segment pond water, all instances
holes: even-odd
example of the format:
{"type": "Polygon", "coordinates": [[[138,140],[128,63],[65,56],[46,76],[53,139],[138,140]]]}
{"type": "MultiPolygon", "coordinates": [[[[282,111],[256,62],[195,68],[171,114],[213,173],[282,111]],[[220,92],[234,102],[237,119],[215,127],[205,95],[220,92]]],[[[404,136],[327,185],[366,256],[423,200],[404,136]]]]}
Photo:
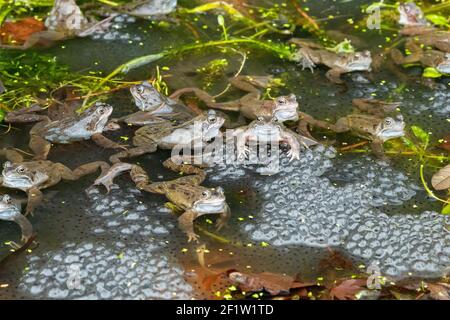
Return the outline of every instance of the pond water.
{"type": "MultiPolygon", "coordinates": [[[[325,144],[302,152],[300,160],[289,163],[286,158],[281,158],[281,172],[271,176],[260,175],[255,167],[232,164],[209,168],[205,186],[223,186],[233,214],[226,229],[218,231],[209,223],[210,215],[196,220],[201,243],[209,250],[206,259],[226,261],[231,268],[243,271],[284,273],[294,276],[300,273],[303,279],[315,279],[325,272],[317,266],[329,253],[330,248],[342,252],[364,271],[367,266],[377,264],[382,274],[395,279],[409,277],[436,278],[448,273],[450,265],[450,248],[449,217],[440,214],[442,204],[428,196],[420,181],[418,159],[411,155],[389,155],[389,161],[380,161],[369,152],[339,153],[336,148],[362,141],[347,134],[333,135],[318,129],[312,134],[325,144]]],[[[7,283],[7,287],[0,289],[0,299],[26,298],[155,299],[186,298],[211,298],[214,294],[199,290],[200,284],[189,276],[196,261],[198,244],[187,243],[185,236],[177,227],[176,217],[165,205],[165,197],[138,191],[126,175],[117,179],[117,186],[108,195],[100,188],[85,192],[95,177],[90,175],[76,182],[63,182],[45,191],[44,202],[30,219],[38,235],[32,250],[10,258],[0,265],[0,284],[7,283]],[[74,289],[68,288],[67,283],[75,269],[81,276],[81,285],[74,289]]],[[[375,98],[401,102],[400,110],[408,127],[415,124],[430,133],[433,143],[450,132],[449,78],[438,79],[433,89],[413,80],[420,77],[420,67],[403,70],[410,80],[404,84],[390,69],[371,74],[357,73],[345,75],[346,87],[331,83],[325,76],[326,68],[317,68],[313,73],[261,49],[245,48],[248,57],[241,74],[258,75],[273,75],[282,79],[286,86],[275,89],[272,95],[294,93],[299,99],[300,109],[320,119],[336,120],[352,111],[351,101],[355,98],[375,98]]],[[[52,55],[75,71],[101,71],[106,75],[119,65],[137,57],[197,41],[183,23],[152,23],[148,20],[125,18],[116,21],[116,33],[103,38],[91,37],[68,40],[48,48],[32,49],[40,54],[52,55]]],[[[127,81],[138,81],[155,76],[155,69],[158,65],[170,90],[204,85],[204,79],[197,69],[214,59],[227,59],[228,65],[225,72],[206,89],[217,95],[227,86],[227,79],[239,69],[243,57],[237,51],[215,49],[202,52],[194,51],[137,68],[126,75],[127,81]]],[[[368,1],[306,1],[310,15],[315,17],[323,29],[342,33],[359,39],[357,48],[375,51],[395,32],[372,30],[360,32],[345,22],[350,18],[357,21],[363,17],[360,7],[368,1]]],[[[90,141],[64,146],[55,144],[48,159],[63,163],[72,168],[91,161],[107,159],[114,152],[100,148],[90,141]]],[[[159,152],[132,159],[143,166],[154,180],[173,178],[175,174],[163,168],[162,162],[170,156],[168,151],[159,152]]],[[[204,41],[218,38],[217,15],[195,15],[188,19],[204,41]]],[[[13,130],[1,137],[0,146],[27,150],[29,126],[14,125],[13,130]]],[[[106,101],[114,107],[114,118],[136,111],[127,89],[112,93],[106,101]]],[[[19,239],[17,227],[12,223],[0,222],[0,256],[6,257],[10,249],[6,242],[19,239]]],[[[133,129],[125,128],[106,135],[116,141],[125,136],[132,137],[133,129]]],[[[254,5],[269,7],[283,1],[253,1],[254,5]]],[[[272,34],[267,37],[276,41],[286,41],[292,36],[272,34]]],[[[231,90],[222,100],[237,98],[241,93],[231,90]]],[[[24,198],[24,194],[5,189],[1,192],[24,198]]],[[[424,176],[429,180],[435,168],[427,167],[424,176]]],[[[294,33],[299,37],[312,37],[300,29],[294,33]]]]}

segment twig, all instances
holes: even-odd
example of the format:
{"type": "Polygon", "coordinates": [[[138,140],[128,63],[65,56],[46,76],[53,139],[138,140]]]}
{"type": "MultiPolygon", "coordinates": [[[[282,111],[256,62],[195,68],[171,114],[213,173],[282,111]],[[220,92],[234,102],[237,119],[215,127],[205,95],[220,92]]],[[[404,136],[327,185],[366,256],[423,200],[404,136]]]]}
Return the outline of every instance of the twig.
{"type": "Polygon", "coordinates": [[[429,196],[441,202],[445,203],[450,204],[450,201],[447,201],[440,198],[435,195],[429,188],[424,178],[423,170],[424,166],[422,163],[420,166],[420,177],[423,185],[429,196]]]}
{"type": "Polygon", "coordinates": [[[292,0],[292,2],[297,12],[301,15],[318,31],[320,31],[320,27],[319,26],[313,18],[312,18],[303,10],[301,8],[297,3],[296,0],[292,0]]]}

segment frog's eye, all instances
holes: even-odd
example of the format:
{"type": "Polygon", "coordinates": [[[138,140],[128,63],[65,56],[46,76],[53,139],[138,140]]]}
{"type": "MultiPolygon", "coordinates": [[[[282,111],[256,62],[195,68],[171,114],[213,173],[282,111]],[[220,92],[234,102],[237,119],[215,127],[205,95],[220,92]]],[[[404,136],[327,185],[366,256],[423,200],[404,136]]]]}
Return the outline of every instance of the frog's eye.
{"type": "Polygon", "coordinates": [[[202,196],[204,197],[208,197],[210,195],[209,191],[206,190],[202,192],[202,196]]]}
{"type": "Polygon", "coordinates": [[[24,173],[25,172],[25,168],[23,166],[19,166],[19,168],[18,166],[16,170],[17,172],[18,173],[24,173]]]}
{"type": "Polygon", "coordinates": [[[392,123],[393,122],[392,119],[388,118],[386,118],[384,122],[386,124],[384,125],[390,126],[392,123]]]}
{"type": "Polygon", "coordinates": [[[138,86],[137,89],[138,93],[142,94],[143,92],[144,94],[144,87],[142,86],[138,86]]]}
{"type": "Polygon", "coordinates": [[[214,117],[210,116],[208,119],[209,122],[211,123],[215,123],[217,121],[216,117],[212,116],[214,117]]]}
{"type": "Polygon", "coordinates": [[[278,98],[277,102],[280,104],[285,104],[286,103],[286,99],[284,97],[282,98],[278,98]]]}
{"type": "Polygon", "coordinates": [[[102,107],[98,109],[99,114],[103,115],[105,112],[104,108],[102,107]]]}
{"type": "Polygon", "coordinates": [[[12,198],[8,195],[4,195],[3,197],[3,201],[8,204],[11,204],[12,202],[12,198]]]}

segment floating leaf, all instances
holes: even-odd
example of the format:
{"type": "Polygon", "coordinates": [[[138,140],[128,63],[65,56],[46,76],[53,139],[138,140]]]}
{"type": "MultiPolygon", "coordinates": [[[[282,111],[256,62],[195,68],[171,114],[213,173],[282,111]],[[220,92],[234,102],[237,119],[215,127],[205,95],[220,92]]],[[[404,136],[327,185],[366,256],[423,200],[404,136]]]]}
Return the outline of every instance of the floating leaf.
{"type": "Polygon", "coordinates": [[[428,145],[429,141],[429,134],[426,132],[421,128],[417,126],[411,126],[411,129],[414,135],[421,140],[421,141],[425,146],[428,145]]]}
{"type": "Polygon", "coordinates": [[[31,17],[26,18],[22,19],[15,22],[6,22],[1,26],[0,31],[1,42],[4,44],[13,42],[17,44],[21,44],[25,43],[32,34],[38,32],[45,30],[45,26],[43,22],[31,17]]]}
{"type": "Polygon", "coordinates": [[[249,292],[256,292],[265,290],[272,295],[289,292],[290,289],[309,287],[315,285],[315,283],[302,283],[298,282],[292,277],[286,275],[267,272],[257,273],[244,273],[233,270],[228,272],[228,276],[231,281],[239,286],[242,291],[249,292]]]}
{"type": "Polygon", "coordinates": [[[424,69],[422,76],[426,78],[438,78],[442,76],[442,73],[441,73],[436,69],[432,67],[428,67],[424,69]]]}
{"type": "Polygon", "coordinates": [[[450,189],[450,164],[443,168],[433,175],[431,182],[432,186],[437,190],[441,190],[450,189]]]}
{"type": "Polygon", "coordinates": [[[431,297],[436,300],[450,300],[449,289],[450,289],[448,284],[444,283],[438,283],[434,284],[427,284],[427,289],[429,290],[430,294],[431,297]]]}

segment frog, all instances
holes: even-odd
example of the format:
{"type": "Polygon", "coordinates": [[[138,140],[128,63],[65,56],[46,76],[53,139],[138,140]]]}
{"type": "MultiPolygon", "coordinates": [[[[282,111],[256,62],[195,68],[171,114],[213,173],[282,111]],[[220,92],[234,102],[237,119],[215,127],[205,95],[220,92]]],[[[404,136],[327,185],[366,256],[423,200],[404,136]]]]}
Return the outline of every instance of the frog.
{"type": "Polygon", "coordinates": [[[423,12],[420,7],[411,1],[411,2],[400,3],[398,7],[399,17],[398,23],[402,26],[402,28],[399,33],[406,36],[415,36],[423,34],[430,34],[434,33],[438,30],[434,27],[427,21],[423,12]]]}
{"type": "Polygon", "coordinates": [[[123,122],[131,126],[143,126],[145,125],[165,123],[170,126],[170,122],[181,123],[188,121],[195,117],[199,113],[195,110],[192,110],[171,98],[172,96],[168,97],[162,94],[148,81],[144,81],[130,87],[130,92],[139,111],[135,113],[113,120],[115,122],[123,122]]]}
{"type": "Polygon", "coordinates": [[[403,137],[405,134],[404,130],[405,126],[402,114],[398,114],[394,117],[386,115],[397,109],[400,104],[396,102],[390,103],[374,99],[355,99],[352,104],[361,112],[354,112],[337,120],[335,124],[324,121],[316,120],[310,116],[304,120],[314,126],[329,130],[338,133],[351,132],[358,136],[370,141],[372,150],[377,157],[381,159],[386,159],[383,147],[383,143],[388,140],[403,137]]]}
{"type": "Polygon", "coordinates": [[[103,161],[96,161],[82,165],[72,170],[61,163],[57,163],[47,160],[25,161],[22,155],[17,150],[5,148],[0,150],[0,155],[5,156],[7,160],[3,165],[2,175],[0,178],[0,185],[7,188],[20,190],[25,192],[28,196],[27,205],[25,215],[32,214],[35,209],[41,202],[43,198],[43,194],[41,190],[51,187],[57,184],[62,180],[73,181],[77,180],[86,175],[91,174],[101,168],[102,175],[108,172],[110,165],[103,161]]]}
{"type": "Polygon", "coordinates": [[[400,15],[399,23],[404,28],[400,31],[400,35],[411,36],[407,38],[407,42],[422,44],[426,46],[429,46],[445,52],[450,52],[450,31],[440,30],[432,26],[424,17],[422,10],[413,2],[399,4],[398,8],[400,15]]]}
{"type": "Polygon", "coordinates": [[[260,117],[247,125],[234,130],[232,134],[236,139],[236,147],[238,160],[242,160],[250,154],[251,150],[245,145],[248,143],[266,144],[273,143],[285,143],[289,145],[290,149],[287,154],[291,161],[300,157],[301,143],[305,148],[317,144],[317,142],[311,139],[296,134],[287,128],[275,118],[268,119],[263,117],[260,117]]]}
{"type": "Polygon", "coordinates": [[[151,17],[160,16],[168,14],[172,12],[176,9],[177,5],[177,0],[135,0],[120,6],[114,11],[116,11],[134,16],[141,17],[151,17]]]}
{"type": "Polygon", "coordinates": [[[124,145],[119,144],[109,139],[102,135],[109,118],[114,108],[106,103],[98,102],[91,107],[79,115],[69,116],[58,120],[52,121],[47,115],[31,114],[9,114],[6,118],[6,122],[19,123],[41,120],[31,128],[29,147],[34,153],[34,160],[46,160],[50,151],[52,143],[61,144],[69,144],[73,142],[85,140],[93,140],[96,144],[105,148],[118,149],[126,149],[124,145]]]}
{"type": "Polygon", "coordinates": [[[395,48],[391,49],[391,57],[394,62],[399,65],[412,64],[420,64],[421,67],[426,68],[433,68],[442,74],[450,74],[450,53],[446,53],[438,50],[431,50],[433,49],[423,50],[419,47],[409,55],[404,57],[401,51],[395,48]]]}
{"type": "Polygon", "coordinates": [[[292,59],[297,62],[299,62],[303,69],[310,69],[312,73],[316,65],[324,65],[331,69],[327,71],[326,76],[330,81],[336,84],[343,84],[344,82],[341,78],[342,74],[358,71],[371,71],[372,60],[370,51],[366,50],[358,52],[350,52],[336,53],[327,49],[320,45],[309,41],[297,38],[293,38],[288,41],[297,45],[299,49],[292,59]]]}
{"type": "Polygon", "coordinates": [[[5,194],[0,197],[0,220],[6,221],[10,221],[16,223],[20,227],[21,231],[21,240],[22,244],[20,245],[12,241],[11,242],[12,247],[17,250],[29,242],[33,235],[33,227],[29,220],[21,213],[21,206],[19,202],[13,200],[12,196],[5,194]]]}
{"type": "Polygon", "coordinates": [[[226,120],[213,110],[208,111],[180,125],[167,126],[166,124],[156,125],[146,125],[136,130],[133,139],[133,144],[135,147],[118,153],[110,157],[110,162],[114,164],[122,161],[120,159],[134,157],[155,152],[158,148],[170,150],[176,146],[202,146],[207,142],[222,135],[220,129],[226,120]]]}
{"type": "Polygon", "coordinates": [[[46,30],[33,33],[22,45],[1,45],[0,48],[15,49],[20,49],[24,50],[32,47],[37,44],[47,44],[56,41],[65,40],[74,37],[85,37],[97,33],[103,32],[109,28],[111,21],[117,15],[114,14],[101,21],[97,21],[92,19],[88,19],[82,12],[75,0],[55,0],[52,8],[48,16],[45,21],[46,30]]]}
{"type": "Polygon", "coordinates": [[[229,79],[230,85],[243,91],[248,92],[245,96],[235,101],[221,103],[217,103],[214,98],[205,91],[198,88],[183,88],[176,91],[172,94],[172,98],[177,98],[186,93],[193,93],[210,108],[238,112],[247,119],[254,120],[259,117],[276,118],[281,122],[298,120],[298,112],[297,114],[298,104],[295,94],[291,94],[284,96],[280,96],[270,100],[262,100],[260,91],[256,87],[267,87],[268,83],[274,79],[270,76],[256,76],[240,75],[229,79]]]}
{"type": "Polygon", "coordinates": [[[198,242],[199,237],[194,231],[194,220],[203,215],[208,214],[219,214],[220,216],[216,224],[218,230],[225,226],[230,216],[230,209],[226,201],[223,189],[221,187],[213,188],[208,188],[201,185],[206,177],[205,172],[200,168],[193,165],[175,162],[170,158],[163,162],[164,167],[176,172],[182,172],[186,175],[173,180],[158,182],[152,182],[143,168],[137,165],[133,165],[130,172],[131,178],[139,190],[164,195],[170,202],[183,211],[181,215],[178,219],[179,227],[187,236],[189,242],[193,241],[198,242]]]}

